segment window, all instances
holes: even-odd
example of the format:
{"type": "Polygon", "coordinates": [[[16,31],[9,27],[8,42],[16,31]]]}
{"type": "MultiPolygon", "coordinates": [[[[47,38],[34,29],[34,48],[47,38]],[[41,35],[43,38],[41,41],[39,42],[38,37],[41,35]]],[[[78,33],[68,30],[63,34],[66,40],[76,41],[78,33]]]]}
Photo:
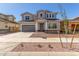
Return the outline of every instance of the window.
{"type": "Polygon", "coordinates": [[[54,18],[54,15],[52,13],[52,18],[54,18]]]}
{"type": "Polygon", "coordinates": [[[47,13],[49,14],[46,14],[46,18],[50,19],[51,18],[51,14],[47,13]]]}
{"type": "Polygon", "coordinates": [[[48,19],[53,18],[54,18],[54,15],[52,14],[46,14],[46,18],[50,18],[48,19]]]}
{"type": "Polygon", "coordinates": [[[5,24],[5,28],[8,28],[7,24],[6,26],[5,24]]]}
{"type": "Polygon", "coordinates": [[[25,20],[29,20],[29,16],[25,16],[25,20]]]}
{"type": "Polygon", "coordinates": [[[51,14],[49,14],[50,16],[51,19],[51,14]]]}
{"type": "Polygon", "coordinates": [[[56,29],[57,27],[56,23],[49,23],[48,28],[51,29],[56,29]]]}
{"type": "Polygon", "coordinates": [[[44,15],[40,14],[40,18],[41,17],[44,15]]]}
{"type": "Polygon", "coordinates": [[[57,26],[54,22],[53,27],[54,28],[55,28],[56,30],[57,26]]]}
{"type": "Polygon", "coordinates": [[[46,14],[47,19],[48,18],[48,14],[46,14]]]}
{"type": "Polygon", "coordinates": [[[48,26],[48,27],[50,30],[52,26],[51,25],[50,23],[48,26]]]}

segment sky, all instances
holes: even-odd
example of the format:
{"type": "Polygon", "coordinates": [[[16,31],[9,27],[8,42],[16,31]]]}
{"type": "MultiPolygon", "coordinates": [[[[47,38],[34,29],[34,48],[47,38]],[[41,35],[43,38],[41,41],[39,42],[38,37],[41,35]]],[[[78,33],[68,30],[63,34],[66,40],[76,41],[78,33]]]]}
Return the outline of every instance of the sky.
{"type": "MultiPolygon", "coordinates": [[[[60,10],[58,6],[60,4],[57,3],[0,3],[0,13],[6,14],[13,15],[16,17],[16,21],[22,20],[21,19],[21,14],[25,12],[29,12],[34,14],[39,10],[48,10],[54,12],[60,12],[60,10]]],[[[79,17],[79,4],[75,3],[63,3],[60,5],[62,5],[66,12],[67,16],[67,18],[73,19],[74,18],[79,17]]],[[[61,18],[60,17],[60,15],[59,13],[57,17],[61,18]]]]}

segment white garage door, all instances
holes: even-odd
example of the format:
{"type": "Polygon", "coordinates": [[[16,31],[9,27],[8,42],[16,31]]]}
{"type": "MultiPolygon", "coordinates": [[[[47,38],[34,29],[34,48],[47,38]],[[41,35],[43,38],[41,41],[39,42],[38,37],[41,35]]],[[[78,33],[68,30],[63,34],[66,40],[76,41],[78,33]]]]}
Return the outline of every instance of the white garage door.
{"type": "Polygon", "coordinates": [[[22,31],[25,32],[35,32],[35,25],[23,25],[22,27],[22,31]]]}

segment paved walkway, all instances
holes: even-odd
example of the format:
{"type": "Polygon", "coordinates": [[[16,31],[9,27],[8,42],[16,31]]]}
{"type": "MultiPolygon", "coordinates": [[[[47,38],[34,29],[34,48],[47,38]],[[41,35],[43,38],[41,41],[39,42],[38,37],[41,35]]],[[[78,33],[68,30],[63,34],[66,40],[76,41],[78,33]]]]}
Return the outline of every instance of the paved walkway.
{"type": "MultiPolygon", "coordinates": [[[[43,37],[54,38],[58,38],[59,36],[58,34],[53,34],[42,32],[35,32],[30,36],[33,37],[43,37]]],[[[70,34],[66,34],[68,35],[62,34],[60,34],[60,38],[61,36],[62,38],[66,37],[70,38],[74,36],[75,38],[79,38],[79,34],[74,34],[76,35],[70,34]]]]}

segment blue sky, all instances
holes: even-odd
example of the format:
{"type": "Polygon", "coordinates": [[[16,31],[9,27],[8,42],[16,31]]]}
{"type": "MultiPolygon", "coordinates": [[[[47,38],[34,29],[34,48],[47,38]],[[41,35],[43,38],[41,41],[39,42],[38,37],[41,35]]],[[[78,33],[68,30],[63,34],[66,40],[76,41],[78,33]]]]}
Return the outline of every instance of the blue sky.
{"type": "MultiPolygon", "coordinates": [[[[59,10],[58,4],[56,3],[0,3],[0,13],[9,14],[11,14],[15,16],[16,17],[16,21],[19,21],[21,16],[20,15],[25,12],[30,12],[35,14],[37,11],[43,9],[43,10],[47,10],[55,12],[58,12],[59,10]]],[[[67,17],[70,18],[74,18],[79,16],[79,4],[75,3],[77,4],[71,3],[67,4],[69,3],[62,3],[64,4],[60,4],[63,6],[67,13],[67,17]]]]}

